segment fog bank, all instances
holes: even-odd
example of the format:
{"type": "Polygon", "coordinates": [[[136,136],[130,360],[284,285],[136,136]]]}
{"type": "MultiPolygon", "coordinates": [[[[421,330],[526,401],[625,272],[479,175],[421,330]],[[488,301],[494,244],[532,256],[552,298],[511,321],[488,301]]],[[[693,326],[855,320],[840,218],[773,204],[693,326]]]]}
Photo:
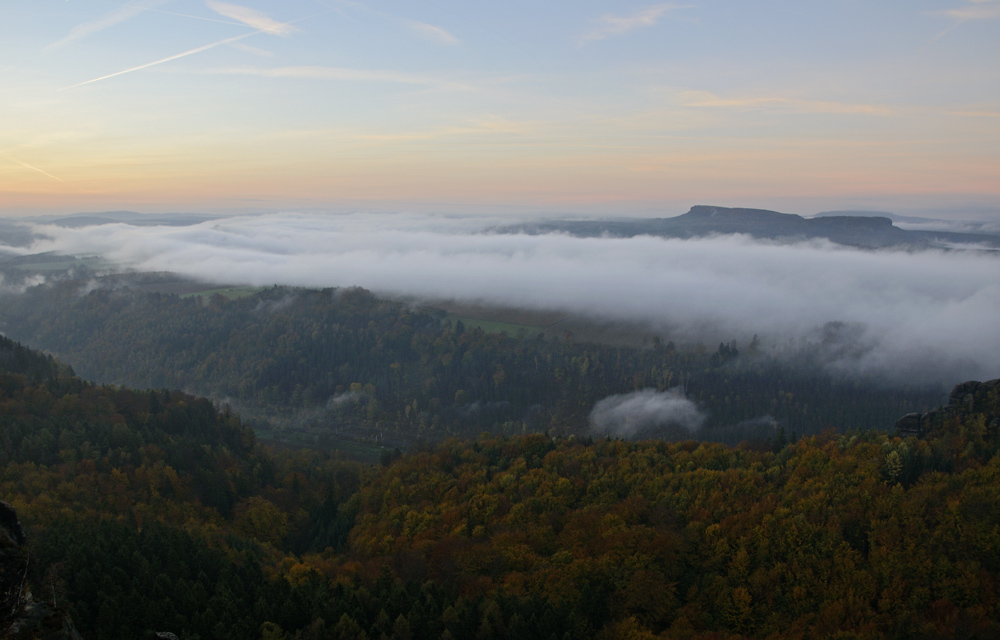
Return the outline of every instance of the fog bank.
{"type": "Polygon", "coordinates": [[[311,287],[362,286],[381,293],[539,309],[557,309],[601,319],[644,322],[671,338],[717,341],[761,335],[764,347],[778,352],[812,345],[821,350],[824,362],[834,369],[872,374],[897,380],[934,380],[949,384],[959,379],[1000,377],[1000,257],[967,251],[864,251],[823,242],[777,245],[738,235],[686,240],[643,236],[631,238],[580,238],[563,235],[504,235],[482,231],[496,220],[400,215],[320,215],[285,213],[225,218],[185,227],[108,225],[74,228],[41,225],[35,230],[49,237],[30,246],[30,252],[53,251],[78,255],[98,255],[138,270],[169,271],[213,281],[258,285],[282,284],[311,287]]]}

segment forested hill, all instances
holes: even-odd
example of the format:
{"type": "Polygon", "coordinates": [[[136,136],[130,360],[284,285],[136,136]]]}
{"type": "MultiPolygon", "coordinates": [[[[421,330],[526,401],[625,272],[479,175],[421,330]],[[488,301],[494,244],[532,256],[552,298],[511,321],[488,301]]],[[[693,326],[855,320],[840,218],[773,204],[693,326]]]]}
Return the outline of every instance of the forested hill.
{"type": "Polygon", "coordinates": [[[4,336],[0,336],[0,372],[22,375],[35,382],[56,378],[60,375],[74,376],[72,368],[59,363],[50,355],[44,354],[24,346],[4,336]]]}
{"type": "Polygon", "coordinates": [[[95,471],[141,467],[158,468],[157,480],[150,479],[152,491],[175,495],[183,483],[201,502],[227,514],[237,499],[251,490],[261,469],[255,454],[255,438],[252,430],[229,412],[219,413],[210,401],[177,391],[161,390],[138,391],[91,384],[72,376],[57,375],[59,367],[52,359],[17,345],[12,346],[22,357],[14,360],[13,373],[0,368],[0,465],[54,465],[65,461],[95,471]],[[50,365],[46,375],[39,375],[42,365],[50,365]]]}
{"type": "Polygon", "coordinates": [[[927,437],[903,439],[872,431],[812,437],[764,450],[690,441],[678,443],[528,436],[450,442],[370,469],[310,451],[262,450],[248,441],[237,420],[190,396],[94,387],[64,377],[31,384],[23,375],[1,374],[0,427],[16,456],[0,464],[0,498],[15,505],[28,537],[32,559],[31,591],[68,611],[84,638],[133,639],[168,630],[185,639],[296,640],[408,638],[415,640],[474,638],[558,640],[684,638],[695,640],[861,638],[996,638],[1000,630],[1000,382],[960,386],[950,406],[927,417],[927,437]],[[230,492],[201,492],[201,468],[230,492]]]}
{"type": "Polygon", "coordinates": [[[1000,381],[979,385],[935,417],[933,438],[900,440],[871,432],[806,440],[769,453],[711,444],[553,441],[539,436],[510,440],[482,439],[470,447],[454,443],[397,462],[362,491],[361,511],[351,537],[351,549],[375,565],[387,562],[410,579],[457,583],[470,593],[539,594],[576,612],[580,628],[603,629],[605,638],[992,638],[1000,633],[1000,425],[1000,381]]]}
{"type": "Polygon", "coordinates": [[[755,344],[681,348],[654,339],[649,349],[578,343],[569,336],[559,339],[489,333],[448,323],[443,314],[377,298],[363,289],[307,290],[276,287],[241,299],[183,297],[128,289],[121,278],[81,281],[67,280],[28,289],[24,294],[6,296],[0,312],[0,327],[9,335],[49,351],[75,366],[85,378],[142,388],[181,388],[237,406],[243,415],[272,430],[270,437],[325,447],[345,436],[404,449],[419,439],[435,440],[450,435],[472,437],[483,431],[504,434],[544,432],[585,434],[591,409],[601,398],[647,388],[663,390],[680,385],[708,416],[699,437],[736,443],[745,438],[770,439],[782,427],[788,435],[817,433],[828,427],[889,429],[900,414],[928,409],[942,401],[942,390],[891,388],[860,380],[832,379],[816,364],[792,369],[755,354],[755,344]]]}
{"type": "MultiPolygon", "coordinates": [[[[273,607],[246,614],[273,584],[261,575],[261,563],[282,555],[275,545],[295,551],[342,547],[354,518],[351,506],[340,507],[360,488],[361,467],[319,455],[305,456],[288,451],[278,460],[255,444],[254,432],[228,411],[218,412],[211,401],[168,389],[139,391],[91,384],[72,376],[49,357],[3,339],[0,352],[14,355],[0,361],[0,501],[7,503],[0,508],[0,585],[5,609],[0,612],[0,638],[74,638],[68,613],[85,638],[140,638],[157,629],[175,629],[185,638],[258,638],[262,621],[279,618],[273,607]],[[220,601],[231,607],[242,583],[253,587],[255,596],[225,616],[211,607],[220,601]],[[19,582],[27,566],[27,591],[19,582]],[[284,482],[288,483],[287,498],[281,499],[284,482]]],[[[274,607],[287,606],[287,587],[279,599],[274,607]]]]}

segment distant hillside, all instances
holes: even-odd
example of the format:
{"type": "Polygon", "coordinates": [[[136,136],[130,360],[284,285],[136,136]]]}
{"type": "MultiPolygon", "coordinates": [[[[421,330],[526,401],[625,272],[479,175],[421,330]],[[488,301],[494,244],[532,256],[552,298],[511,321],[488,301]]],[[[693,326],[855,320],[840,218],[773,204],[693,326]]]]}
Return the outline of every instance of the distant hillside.
{"type": "Polygon", "coordinates": [[[79,213],[61,217],[48,217],[36,219],[40,222],[71,228],[121,223],[136,226],[188,226],[211,220],[217,219],[218,216],[184,213],[146,214],[128,211],[110,211],[112,212],[79,213]]]}
{"type": "Polygon", "coordinates": [[[3,336],[0,336],[0,373],[22,375],[34,381],[38,381],[57,378],[60,374],[70,376],[74,375],[72,369],[56,362],[52,357],[26,347],[3,336]]]}
{"type": "Polygon", "coordinates": [[[53,220],[50,223],[63,227],[74,228],[122,223],[134,226],[189,226],[216,219],[218,217],[195,214],[142,214],[127,212],[113,212],[102,214],[77,214],[53,220]]]}
{"type": "Polygon", "coordinates": [[[934,219],[911,216],[903,216],[889,212],[879,211],[845,210],[837,210],[833,211],[826,211],[815,214],[812,218],[831,217],[882,217],[887,218],[894,222],[911,223],[917,224],[920,223],[934,222],[934,219]]]}
{"type": "Polygon", "coordinates": [[[502,232],[535,234],[561,232],[583,237],[596,237],[600,236],[627,237],[646,235],[674,238],[691,238],[722,234],[746,234],[758,239],[781,240],[825,239],[839,244],[864,248],[881,248],[898,247],[919,248],[946,247],[956,244],[978,244],[1000,249],[1000,236],[985,234],[957,233],[942,231],[908,231],[894,226],[891,218],[879,216],[833,215],[811,218],[767,210],[696,205],[683,215],[670,218],[641,219],[633,218],[606,220],[560,221],[510,226],[498,230],[502,232]]]}
{"type": "Polygon", "coordinates": [[[838,424],[887,430],[902,413],[927,410],[941,401],[942,390],[931,388],[892,388],[856,379],[830,379],[815,354],[796,366],[774,362],[748,343],[742,355],[736,344],[678,347],[663,337],[652,337],[647,348],[584,343],[567,334],[547,338],[537,333],[493,333],[446,318],[444,312],[420,310],[355,289],[318,291],[277,287],[230,299],[220,294],[198,298],[137,291],[126,286],[127,278],[57,281],[1,298],[0,327],[11,336],[49,350],[90,379],[142,388],[181,388],[231,404],[268,431],[264,437],[331,447],[362,446],[367,458],[378,457],[377,445],[406,449],[418,440],[476,436],[483,431],[511,434],[531,432],[583,433],[589,429],[588,415],[600,399],[649,388],[662,391],[679,386],[708,414],[699,437],[732,442],[773,437],[777,425],[804,436],[838,424]]]}

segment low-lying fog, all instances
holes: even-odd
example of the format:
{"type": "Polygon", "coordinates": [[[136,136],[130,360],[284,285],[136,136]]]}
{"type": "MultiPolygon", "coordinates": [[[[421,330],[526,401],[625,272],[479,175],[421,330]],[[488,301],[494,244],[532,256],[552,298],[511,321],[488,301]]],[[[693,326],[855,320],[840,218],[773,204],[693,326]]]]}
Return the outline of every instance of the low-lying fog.
{"type": "Polygon", "coordinates": [[[313,287],[362,286],[380,293],[538,309],[557,309],[601,319],[645,322],[668,338],[703,340],[711,344],[736,338],[742,347],[755,332],[768,350],[792,352],[813,344],[833,369],[872,374],[899,381],[937,381],[948,385],[960,379],[1000,377],[1000,257],[971,251],[864,251],[823,242],[773,244],[738,235],[686,240],[642,236],[626,239],[490,233],[483,219],[395,215],[337,216],[283,213],[223,218],[185,227],[110,225],[75,228],[41,225],[35,231],[49,237],[20,252],[54,251],[77,255],[98,255],[139,270],[169,271],[208,280],[257,285],[281,284],[313,287]]]}

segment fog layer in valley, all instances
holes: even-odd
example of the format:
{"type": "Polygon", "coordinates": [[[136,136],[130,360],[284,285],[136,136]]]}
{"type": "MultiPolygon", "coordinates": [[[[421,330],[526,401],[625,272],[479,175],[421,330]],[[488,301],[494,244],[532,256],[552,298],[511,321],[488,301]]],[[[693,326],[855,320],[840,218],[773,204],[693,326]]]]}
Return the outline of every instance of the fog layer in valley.
{"type": "Polygon", "coordinates": [[[755,333],[761,336],[763,348],[779,353],[799,353],[808,346],[832,369],[870,374],[897,381],[935,381],[950,385],[960,379],[998,377],[1000,369],[1000,258],[971,251],[863,251],[823,242],[772,245],[739,235],[686,240],[642,236],[624,239],[487,233],[491,220],[413,216],[333,216],[286,213],[224,218],[183,227],[112,224],[74,228],[45,225],[35,229],[47,237],[20,252],[54,251],[77,255],[101,255],[116,263],[145,271],[168,271],[213,281],[258,285],[282,284],[312,287],[362,286],[377,292],[429,299],[452,299],[534,309],[556,309],[600,319],[649,323],[652,330],[675,340],[740,341],[741,347],[755,333]]]}

